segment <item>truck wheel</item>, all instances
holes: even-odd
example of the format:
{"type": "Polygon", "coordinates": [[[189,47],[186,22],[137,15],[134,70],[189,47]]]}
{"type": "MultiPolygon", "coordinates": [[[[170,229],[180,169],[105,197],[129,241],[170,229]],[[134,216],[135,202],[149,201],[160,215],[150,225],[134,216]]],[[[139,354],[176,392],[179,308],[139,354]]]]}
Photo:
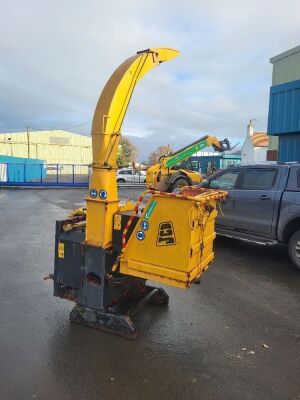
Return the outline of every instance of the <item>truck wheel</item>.
{"type": "Polygon", "coordinates": [[[117,179],[117,183],[125,183],[125,180],[121,178],[119,179],[117,179]]]}
{"type": "Polygon", "coordinates": [[[288,244],[288,251],[289,257],[292,262],[296,268],[300,271],[300,230],[297,230],[290,238],[288,244]]]}
{"type": "Polygon", "coordinates": [[[180,178],[176,180],[172,186],[172,190],[170,191],[172,191],[179,188],[186,186],[190,185],[189,184],[189,182],[184,178],[180,178]]]}

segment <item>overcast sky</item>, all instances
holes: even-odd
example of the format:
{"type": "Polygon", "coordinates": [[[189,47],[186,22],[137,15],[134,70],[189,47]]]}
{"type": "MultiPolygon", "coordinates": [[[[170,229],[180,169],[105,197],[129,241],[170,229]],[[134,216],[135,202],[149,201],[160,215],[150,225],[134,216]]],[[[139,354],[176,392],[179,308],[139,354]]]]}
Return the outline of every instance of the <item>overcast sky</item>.
{"type": "Polygon", "coordinates": [[[119,64],[138,50],[154,47],[172,47],[181,50],[181,56],[154,69],[140,81],[134,93],[123,127],[123,133],[130,136],[139,149],[140,160],[144,160],[153,149],[161,144],[169,144],[177,148],[207,133],[242,141],[249,118],[256,118],[256,130],[267,130],[268,100],[272,69],[269,58],[300,44],[300,0],[272,1],[254,0],[248,1],[180,0],[120,0],[116,1],[88,0],[0,0],[0,132],[14,132],[26,129],[27,124],[34,129],[60,129],[72,127],[72,132],[90,134],[91,122],[74,128],[75,125],[91,121],[100,92],[110,75],[119,64]]]}

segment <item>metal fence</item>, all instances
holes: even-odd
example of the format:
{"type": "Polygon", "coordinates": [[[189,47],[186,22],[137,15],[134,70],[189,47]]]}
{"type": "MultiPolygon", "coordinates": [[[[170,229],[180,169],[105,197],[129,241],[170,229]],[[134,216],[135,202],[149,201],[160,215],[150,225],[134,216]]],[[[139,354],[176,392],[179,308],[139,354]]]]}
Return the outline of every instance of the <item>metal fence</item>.
{"type": "MultiPolygon", "coordinates": [[[[9,163],[0,163],[0,187],[72,187],[88,187],[91,173],[91,166],[87,164],[53,164],[39,163],[31,164],[19,162],[9,163]]],[[[145,187],[145,183],[141,183],[136,181],[125,183],[118,183],[118,187],[145,187]]]]}
{"type": "MultiPolygon", "coordinates": [[[[0,163],[0,186],[23,187],[27,186],[30,187],[45,187],[49,186],[58,187],[88,187],[91,173],[91,166],[87,164],[56,164],[36,163],[32,164],[19,162],[9,162],[3,163],[0,163]]],[[[240,158],[230,157],[222,159],[218,168],[222,169],[231,164],[235,164],[240,163],[240,158]]],[[[146,184],[134,181],[134,182],[118,184],[119,187],[144,186],[146,184]]]]}
{"type": "Polygon", "coordinates": [[[78,165],[76,164],[47,164],[43,163],[39,164],[15,163],[0,163],[0,186],[52,186],[59,187],[57,186],[68,187],[88,187],[91,170],[90,166],[85,164],[78,165]]]}

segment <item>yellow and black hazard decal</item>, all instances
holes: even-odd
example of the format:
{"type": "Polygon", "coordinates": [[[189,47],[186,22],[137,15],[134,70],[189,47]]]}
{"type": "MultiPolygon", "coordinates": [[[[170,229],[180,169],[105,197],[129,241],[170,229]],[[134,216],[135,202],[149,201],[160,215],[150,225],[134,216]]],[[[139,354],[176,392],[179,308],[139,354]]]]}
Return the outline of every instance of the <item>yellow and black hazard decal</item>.
{"type": "Polygon", "coordinates": [[[114,214],[114,230],[121,230],[121,215],[119,214],[114,214]]]}
{"type": "Polygon", "coordinates": [[[163,222],[159,224],[159,228],[158,233],[156,244],[158,246],[165,246],[176,245],[176,241],[175,234],[172,222],[168,221],[169,222],[163,222]]]}
{"type": "Polygon", "coordinates": [[[64,243],[60,242],[58,244],[58,257],[60,258],[64,258],[64,243]]]}

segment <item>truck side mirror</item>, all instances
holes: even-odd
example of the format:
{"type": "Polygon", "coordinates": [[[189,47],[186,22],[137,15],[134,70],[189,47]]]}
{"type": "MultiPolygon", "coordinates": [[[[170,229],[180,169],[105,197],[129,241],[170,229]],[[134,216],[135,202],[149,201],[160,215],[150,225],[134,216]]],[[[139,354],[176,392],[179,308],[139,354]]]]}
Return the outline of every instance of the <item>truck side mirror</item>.
{"type": "Polygon", "coordinates": [[[209,188],[210,186],[210,182],[207,180],[205,180],[201,182],[200,186],[204,188],[209,188]]]}

